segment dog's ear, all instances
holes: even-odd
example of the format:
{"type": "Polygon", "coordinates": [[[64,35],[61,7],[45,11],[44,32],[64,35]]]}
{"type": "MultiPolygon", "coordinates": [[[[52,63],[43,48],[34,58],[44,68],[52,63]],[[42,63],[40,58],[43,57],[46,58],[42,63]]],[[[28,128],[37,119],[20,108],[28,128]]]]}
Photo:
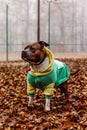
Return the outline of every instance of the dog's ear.
{"type": "Polygon", "coordinates": [[[44,45],[45,47],[49,46],[49,44],[43,41],[39,41],[38,43],[40,44],[43,49],[44,45]]]}
{"type": "Polygon", "coordinates": [[[24,48],[25,51],[28,47],[29,49],[29,45],[28,45],[24,48]]]}
{"type": "Polygon", "coordinates": [[[26,45],[24,49],[25,50],[30,47],[31,43],[32,42],[28,42],[24,44],[26,45]]]}

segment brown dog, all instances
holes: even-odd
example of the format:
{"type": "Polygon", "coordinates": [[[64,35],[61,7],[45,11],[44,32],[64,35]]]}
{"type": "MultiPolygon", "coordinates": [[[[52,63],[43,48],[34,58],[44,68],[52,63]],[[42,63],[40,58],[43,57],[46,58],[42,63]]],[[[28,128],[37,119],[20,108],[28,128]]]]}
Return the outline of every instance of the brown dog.
{"type": "Polygon", "coordinates": [[[27,90],[29,98],[29,104],[32,104],[33,102],[33,97],[35,93],[36,88],[38,88],[43,89],[46,100],[45,108],[46,110],[50,110],[50,98],[52,97],[53,93],[53,89],[58,87],[58,85],[61,91],[61,94],[65,93],[65,97],[69,96],[68,95],[67,88],[65,84],[65,83],[68,79],[70,75],[70,72],[68,66],[62,62],[56,60],[55,61],[52,53],[48,48],[47,50],[47,46],[49,46],[46,42],[43,41],[37,42],[27,45],[22,52],[22,59],[26,61],[30,64],[31,70],[28,74],[27,77],[27,90]]]}

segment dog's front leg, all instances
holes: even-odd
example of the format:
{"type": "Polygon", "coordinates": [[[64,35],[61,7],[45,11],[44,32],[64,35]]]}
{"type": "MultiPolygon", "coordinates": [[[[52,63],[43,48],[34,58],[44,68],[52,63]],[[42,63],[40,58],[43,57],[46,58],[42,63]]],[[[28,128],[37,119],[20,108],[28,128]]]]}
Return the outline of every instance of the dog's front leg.
{"type": "Polygon", "coordinates": [[[33,104],[33,97],[31,96],[29,96],[29,100],[28,104],[31,105],[33,104]]]}
{"type": "Polygon", "coordinates": [[[52,83],[50,84],[45,88],[44,93],[46,101],[45,102],[45,109],[46,111],[50,111],[50,101],[52,97],[54,88],[54,85],[56,84],[52,83]]]}
{"type": "Polygon", "coordinates": [[[45,106],[45,110],[48,111],[50,111],[50,99],[46,98],[45,106]]]}
{"type": "Polygon", "coordinates": [[[33,104],[33,101],[36,90],[31,84],[27,83],[27,88],[28,100],[28,104],[29,106],[33,104]]]}

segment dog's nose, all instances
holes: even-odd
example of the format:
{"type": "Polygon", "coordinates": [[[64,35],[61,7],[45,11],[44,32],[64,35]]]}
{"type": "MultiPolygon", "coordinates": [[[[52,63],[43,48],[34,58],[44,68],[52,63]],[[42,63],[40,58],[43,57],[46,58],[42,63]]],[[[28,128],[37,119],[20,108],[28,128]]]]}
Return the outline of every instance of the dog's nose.
{"type": "Polygon", "coordinates": [[[24,49],[21,53],[21,57],[23,60],[24,55],[25,57],[26,52],[24,49]]]}

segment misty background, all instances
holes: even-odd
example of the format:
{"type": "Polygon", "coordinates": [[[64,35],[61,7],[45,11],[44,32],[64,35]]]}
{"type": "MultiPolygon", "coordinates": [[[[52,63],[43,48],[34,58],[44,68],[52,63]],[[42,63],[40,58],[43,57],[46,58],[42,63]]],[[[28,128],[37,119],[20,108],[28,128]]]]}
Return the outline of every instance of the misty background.
{"type": "MultiPolygon", "coordinates": [[[[40,40],[44,40],[50,44],[50,48],[54,53],[59,52],[87,52],[87,0],[59,0],[48,2],[45,0],[40,0],[40,40]],[[49,6],[50,3],[50,7],[49,6]]],[[[20,52],[23,48],[28,42],[33,42],[37,41],[37,29],[38,29],[37,25],[38,11],[37,13],[38,4],[37,0],[8,0],[7,4],[5,0],[0,0],[0,52],[6,52],[7,41],[8,43],[8,51],[11,52],[20,52]],[[8,13],[7,10],[7,6],[8,8],[8,13]]]]}

